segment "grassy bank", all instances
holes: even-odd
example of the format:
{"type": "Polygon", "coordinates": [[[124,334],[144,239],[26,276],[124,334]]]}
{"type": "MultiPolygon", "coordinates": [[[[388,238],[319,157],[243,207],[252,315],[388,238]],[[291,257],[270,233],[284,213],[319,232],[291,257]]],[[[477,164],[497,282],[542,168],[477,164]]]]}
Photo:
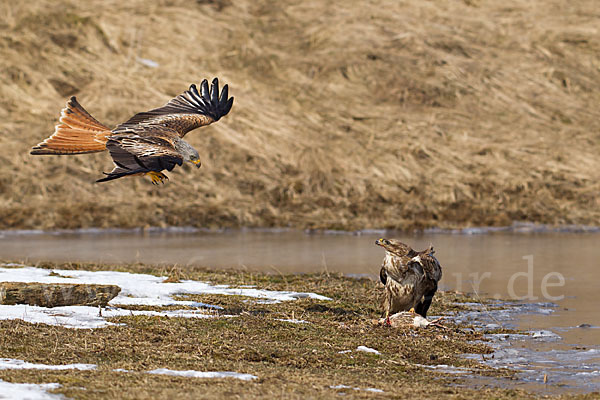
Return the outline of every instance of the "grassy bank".
{"type": "Polygon", "coordinates": [[[0,3],[0,229],[161,226],[282,226],[343,229],[380,228],[462,227],[476,225],[508,225],[515,220],[554,224],[600,224],[600,134],[600,81],[597,3],[592,0],[573,2],[561,0],[453,1],[319,1],[221,0],[145,2],[45,0],[0,3]],[[137,112],[161,105],[192,83],[215,76],[228,83],[236,102],[230,115],[218,123],[188,136],[203,160],[203,169],[182,168],[173,172],[167,186],[155,187],[140,179],[125,179],[102,185],[92,183],[113,167],[107,154],[66,157],[31,157],[28,149],[49,135],[67,98],[74,94],[98,120],[112,127],[137,112]]]}
{"type": "MultiPolygon", "coordinates": [[[[71,265],[60,268],[128,271],[170,275],[170,281],[187,278],[235,286],[252,284],[261,289],[311,291],[330,297],[331,301],[304,299],[267,305],[239,296],[202,295],[188,298],[223,307],[218,313],[234,316],[206,319],[130,316],[111,319],[124,325],[91,330],[77,330],[20,321],[0,321],[0,358],[12,358],[47,364],[86,363],[99,365],[96,370],[84,371],[0,370],[0,379],[6,381],[36,383],[58,382],[63,386],[55,392],[76,398],[301,398],[330,398],[341,392],[359,398],[376,396],[384,398],[410,397],[415,398],[507,399],[536,397],[521,391],[488,388],[477,390],[456,386],[462,381],[459,376],[425,369],[417,364],[443,364],[471,368],[475,375],[510,377],[512,372],[492,369],[461,357],[463,353],[490,353],[485,344],[471,342],[483,338],[467,326],[447,325],[449,329],[404,327],[390,328],[374,324],[380,313],[379,297],[381,290],[372,280],[344,278],[338,275],[272,275],[190,269],[185,271],[157,269],[147,266],[71,265]],[[249,382],[232,379],[202,379],[155,375],[144,373],[157,368],[204,371],[233,371],[255,375],[257,379],[249,382]],[[379,350],[380,355],[355,351],[359,345],[379,350]],[[307,323],[294,324],[280,319],[301,319],[307,323]],[[376,393],[352,388],[382,390],[376,393]],[[118,367],[131,372],[117,372],[118,367]],[[348,388],[331,388],[341,384],[348,388]]],[[[448,292],[436,295],[431,311],[433,315],[466,308],[461,302],[474,300],[448,292]]],[[[59,266],[47,263],[48,268],[59,266]]]]}

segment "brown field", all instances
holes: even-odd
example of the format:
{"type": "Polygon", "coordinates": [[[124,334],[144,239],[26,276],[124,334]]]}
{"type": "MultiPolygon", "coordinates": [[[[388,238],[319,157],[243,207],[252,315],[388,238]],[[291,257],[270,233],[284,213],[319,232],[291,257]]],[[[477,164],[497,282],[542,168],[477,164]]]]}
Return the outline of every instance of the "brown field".
{"type": "Polygon", "coordinates": [[[0,229],[163,226],[280,226],[345,229],[376,228],[416,229],[434,226],[508,225],[514,221],[600,225],[600,17],[596,1],[538,0],[434,0],[315,1],[223,0],[103,1],[43,0],[32,2],[12,2],[0,1],[0,229]],[[77,156],[29,156],[29,148],[49,135],[67,98],[73,94],[99,120],[111,127],[140,111],[158,107],[193,83],[216,76],[228,84],[236,100],[231,114],[217,123],[186,136],[199,151],[204,163],[202,169],[178,168],[165,186],[155,187],[147,179],[133,178],[102,184],[93,183],[113,166],[107,153],[77,156]],[[159,63],[156,68],[144,65],[143,58],[159,63]]]}

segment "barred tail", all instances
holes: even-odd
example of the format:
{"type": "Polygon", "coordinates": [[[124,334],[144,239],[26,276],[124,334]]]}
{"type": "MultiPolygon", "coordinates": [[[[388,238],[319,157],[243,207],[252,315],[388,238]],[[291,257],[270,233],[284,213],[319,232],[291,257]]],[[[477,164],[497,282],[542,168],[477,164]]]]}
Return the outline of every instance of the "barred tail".
{"type": "Polygon", "coordinates": [[[106,142],[108,138],[112,133],[110,129],[99,122],[94,118],[79,104],[74,96],[69,99],[66,107],[61,111],[60,122],[56,125],[54,133],[48,138],[31,149],[30,154],[37,155],[51,154],[58,155],[92,153],[106,150],[106,142]]]}

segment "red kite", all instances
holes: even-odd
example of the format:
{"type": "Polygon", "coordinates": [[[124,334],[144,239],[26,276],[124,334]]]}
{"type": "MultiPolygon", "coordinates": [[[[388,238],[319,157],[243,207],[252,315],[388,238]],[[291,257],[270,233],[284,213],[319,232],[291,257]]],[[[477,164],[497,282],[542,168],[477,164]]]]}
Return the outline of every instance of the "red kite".
{"type": "Polygon", "coordinates": [[[37,155],[51,154],[56,155],[66,155],[92,153],[108,150],[115,165],[114,169],[96,182],[103,182],[127,176],[140,175],[150,175],[153,184],[163,183],[168,178],[162,171],[170,171],[177,165],[181,166],[185,162],[191,162],[200,168],[201,164],[198,152],[183,138],[187,132],[217,121],[230,112],[234,98],[228,98],[228,85],[225,85],[219,95],[218,79],[215,77],[209,90],[207,79],[202,81],[199,92],[196,85],[192,84],[189,90],[174,98],[162,107],[136,114],[127,121],[111,130],[96,120],[79,104],[73,95],[67,103],[67,107],[62,110],[59,122],[51,136],[33,148],[30,154],[37,155]]]}

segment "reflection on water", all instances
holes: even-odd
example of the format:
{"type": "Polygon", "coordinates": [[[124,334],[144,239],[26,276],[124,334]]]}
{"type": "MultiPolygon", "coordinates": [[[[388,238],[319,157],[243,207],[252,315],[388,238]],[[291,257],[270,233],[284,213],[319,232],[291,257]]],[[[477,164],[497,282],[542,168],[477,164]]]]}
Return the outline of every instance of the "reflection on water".
{"type": "MultiPolygon", "coordinates": [[[[575,328],[580,325],[600,326],[600,310],[597,306],[600,250],[598,233],[577,234],[573,233],[524,234],[502,233],[474,235],[439,234],[409,236],[393,235],[417,249],[424,249],[432,243],[443,268],[442,288],[477,293],[483,296],[524,300],[532,302],[552,302],[558,305],[553,313],[515,316],[515,326],[529,330],[552,330],[564,338],[561,345],[574,344],[596,348],[600,345],[600,330],[575,328]]],[[[48,234],[20,235],[6,234],[0,238],[0,258],[5,260],[46,261],[80,261],[114,263],[138,262],[155,264],[200,265],[215,268],[239,268],[276,273],[292,273],[334,271],[350,274],[364,274],[376,277],[383,257],[383,250],[373,243],[380,235],[370,234],[310,235],[295,231],[228,231],[217,233],[113,233],[52,235],[48,234]]]]}

